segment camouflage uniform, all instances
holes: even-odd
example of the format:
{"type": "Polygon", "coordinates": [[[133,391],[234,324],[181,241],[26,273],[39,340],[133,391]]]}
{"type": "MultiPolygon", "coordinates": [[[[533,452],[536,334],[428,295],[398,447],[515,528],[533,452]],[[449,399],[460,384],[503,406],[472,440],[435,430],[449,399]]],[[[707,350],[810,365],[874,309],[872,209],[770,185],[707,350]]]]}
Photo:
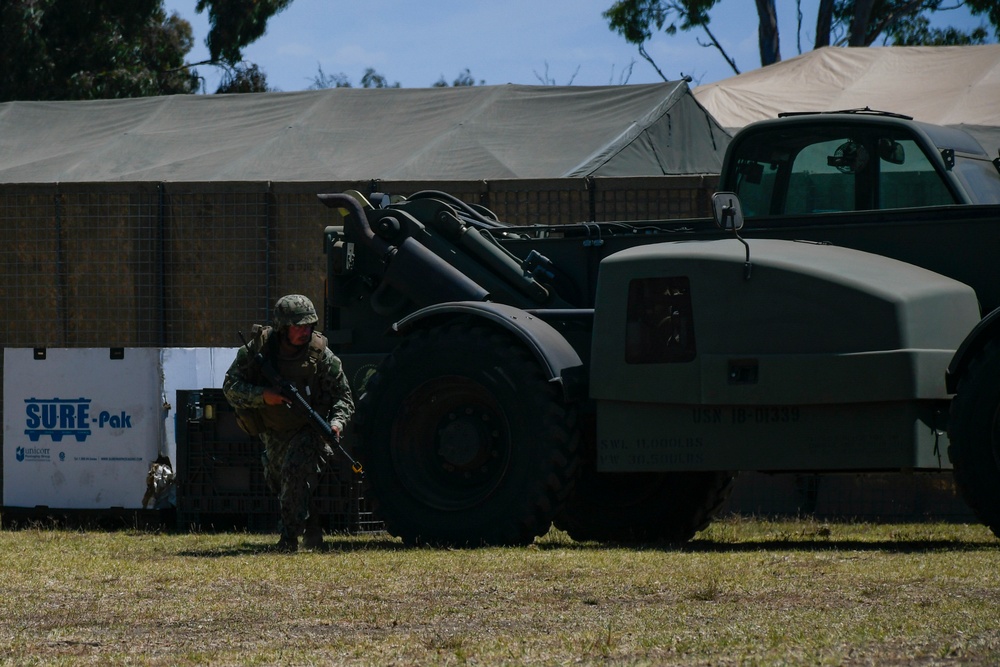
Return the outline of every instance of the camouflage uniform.
{"type": "Polygon", "coordinates": [[[314,309],[307,297],[293,295],[281,298],[275,308],[275,328],[259,328],[248,346],[241,347],[226,375],[223,387],[226,397],[249,432],[258,436],[264,445],[263,459],[265,478],[269,486],[279,497],[281,516],[281,546],[293,551],[310,515],[310,500],[318,484],[319,474],[334,452],[308,423],[308,418],[286,405],[266,405],[263,390],[270,387],[255,359],[257,351],[262,350],[264,359],[282,378],[295,383],[300,393],[318,413],[328,419],[335,430],[341,430],[353,413],[354,406],[350,388],[339,359],[326,345],[326,340],[319,332],[313,332],[310,342],[291,357],[281,357],[279,342],[283,329],[291,324],[314,324],[317,320],[314,309]]]}

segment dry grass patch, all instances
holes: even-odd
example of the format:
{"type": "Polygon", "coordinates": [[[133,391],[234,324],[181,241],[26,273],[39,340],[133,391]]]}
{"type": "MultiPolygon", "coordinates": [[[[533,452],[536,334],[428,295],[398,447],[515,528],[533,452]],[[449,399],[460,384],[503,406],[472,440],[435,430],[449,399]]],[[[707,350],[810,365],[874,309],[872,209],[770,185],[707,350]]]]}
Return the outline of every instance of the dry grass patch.
{"type": "Polygon", "coordinates": [[[269,551],[274,536],[242,534],[158,534],[142,532],[87,532],[41,529],[0,532],[0,655],[4,664],[234,665],[309,664],[602,664],[625,665],[664,664],[997,664],[1000,660],[1000,542],[983,527],[939,524],[876,525],[732,520],[718,522],[682,548],[658,545],[630,548],[575,542],[555,531],[526,549],[408,549],[386,535],[333,537],[328,551],[286,555],[269,551]]]}

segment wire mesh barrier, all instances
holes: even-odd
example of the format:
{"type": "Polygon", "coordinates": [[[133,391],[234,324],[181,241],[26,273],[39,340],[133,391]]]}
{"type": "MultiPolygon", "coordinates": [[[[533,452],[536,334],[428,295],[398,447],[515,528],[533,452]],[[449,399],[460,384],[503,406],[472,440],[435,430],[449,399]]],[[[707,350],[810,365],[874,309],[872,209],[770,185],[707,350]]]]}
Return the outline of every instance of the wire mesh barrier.
{"type": "Polygon", "coordinates": [[[267,301],[260,293],[259,281],[266,280],[268,240],[265,192],[215,195],[190,192],[166,197],[161,186],[140,184],[129,190],[98,186],[81,191],[21,192],[7,190],[0,195],[0,252],[4,253],[0,278],[0,297],[9,316],[4,321],[3,345],[7,347],[134,347],[220,345],[217,328],[219,316],[228,321],[260,318],[267,314],[267,301]]]}
{"type": "Polygon", "coordinates": [[[688,177],[662,178],[430,183],[137,183],[42,185],[0,185],[0,300],[6,313],[1,343],[9,347],[185,347],[237,345],[236,330],[267,319],[272,302],[282,293],[299,292],[322,304],[325,264],[321,237],[325,226],[340,223],[338,214],[317,202],[316,193],[354,190],[409,194],[418,190],[439,189],[492,209],[500,219],[515,224],[557,224],[588,220],[634,220],[706,216],[713,179],[688,177]]]}
{"type": "MultiPolygon", "coordinates": [[[[354,190],[408,195],[421,190],[441,190],[494,211],[500,219],[516,225],[560,224],[584,221],[635,221],[708,216],[716,178],[709,176],[444,182],[146,183],[0,184],[0,304],[4,313],[0,342],[5,348],[162,347],[238,347],[238,332],[270,319],[272,303],[283,293],[303,293],[318,305],[324,303],[325,260],[322,240],[324,227],[340,223],[339,214],[318,202],[317,193],[354,190]]],[[[766,484],[756,481],[754,487],[738,486],[735,497],[759,508],[768,506],[766,484]]],[[[788,493],[777,483],[774,494],[788,493]]],[[[730,510],[739,511],[738,503],[730,502],[730,510]]],[[[886,495],[896,493],[886,484],[886,495]]]]}

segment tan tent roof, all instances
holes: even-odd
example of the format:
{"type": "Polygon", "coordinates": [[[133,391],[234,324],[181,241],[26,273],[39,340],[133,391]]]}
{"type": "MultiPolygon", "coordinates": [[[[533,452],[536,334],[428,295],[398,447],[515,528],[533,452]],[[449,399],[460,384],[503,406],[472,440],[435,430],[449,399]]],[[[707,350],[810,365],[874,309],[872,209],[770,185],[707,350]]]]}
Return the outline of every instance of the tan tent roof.
{"type": "Polygon", "coordinates": [[[80,102],[13,102],[0,104],[0,182],[119,181],[198,181],[457,180],[718,173],[730,138],[696,101],[684,81],[659,84],[597,87],[503,86],[409,89],[350,89],[239,95],[195,95],[80,102]]]}
{"type": "Polygon", "coordinates": [[[733,130],[758,120],[775,117],[779,112],[826,111],[867,107],[909,115],[920,121],[961,127],[974,134],[991,153],[1000,147],[1000,44],[974,46],[930,47],[822,48],[770,66],[696,88],[695,97],[724,127],[733,130]]]}

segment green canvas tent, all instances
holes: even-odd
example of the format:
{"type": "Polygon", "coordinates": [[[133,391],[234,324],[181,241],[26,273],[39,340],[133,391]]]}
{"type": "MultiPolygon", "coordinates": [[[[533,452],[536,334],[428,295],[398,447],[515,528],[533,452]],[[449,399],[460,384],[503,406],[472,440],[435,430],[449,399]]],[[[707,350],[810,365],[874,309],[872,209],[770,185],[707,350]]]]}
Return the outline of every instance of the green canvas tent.
{"type": "Polygon", "coordinates": [[[452,180],[717,174],[730,137],[696,101],[684,81],[645,85],[589,87],[499,86],[405,89],[337,89],[283,93],[172,96],[103,101],[19,101],[0,104],[0,183],[143,181],[304,181],[378,179],[389,180],[452,180]]]}

